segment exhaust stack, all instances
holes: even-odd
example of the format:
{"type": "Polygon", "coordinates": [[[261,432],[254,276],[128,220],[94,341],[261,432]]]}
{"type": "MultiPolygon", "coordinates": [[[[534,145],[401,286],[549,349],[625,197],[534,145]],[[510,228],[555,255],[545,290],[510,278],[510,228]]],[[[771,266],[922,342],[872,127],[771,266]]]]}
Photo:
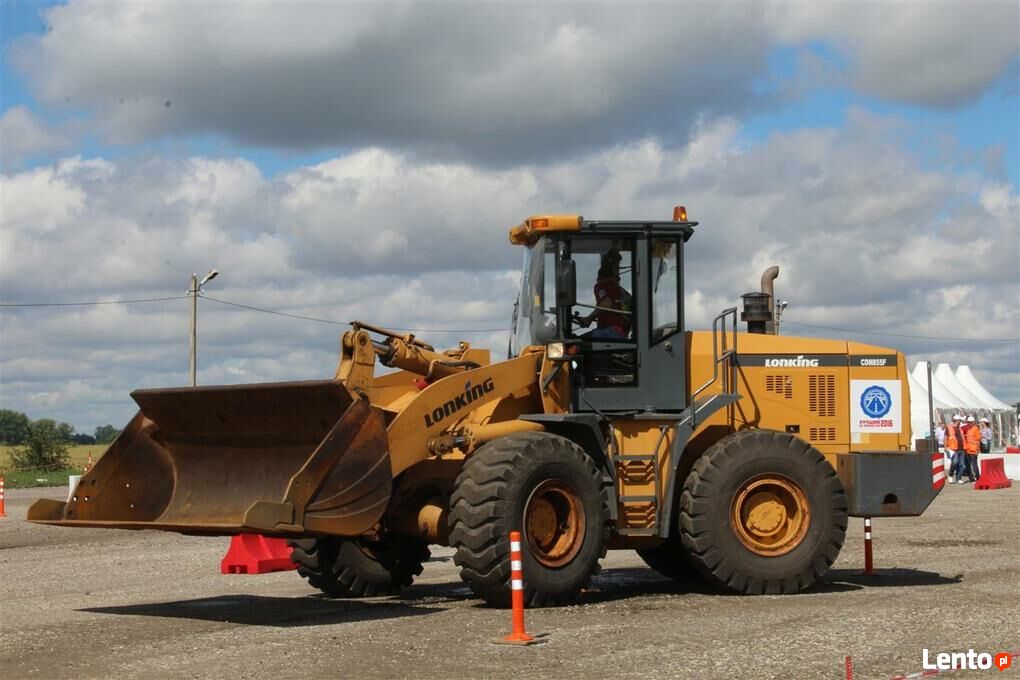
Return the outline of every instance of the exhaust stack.
{"type": "Polygon", "coordinates": [[[760,288],[761,292],[768,295],[769,317],[766,323],[765,333],[770,334],[776,334],[775,322],[776,306],[774,291],[774,281],[779,275],[779,266],[771,266],[762,273],[760,288]]]}

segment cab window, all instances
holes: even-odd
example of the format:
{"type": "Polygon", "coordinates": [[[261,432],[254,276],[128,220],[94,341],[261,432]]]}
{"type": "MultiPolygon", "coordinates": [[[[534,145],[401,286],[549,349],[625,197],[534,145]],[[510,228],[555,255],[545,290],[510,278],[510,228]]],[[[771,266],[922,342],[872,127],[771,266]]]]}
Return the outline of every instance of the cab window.
{"type": "Polygon", "coordinates": [[[651,240],[649,274],[651,278],[651,324],[650,343],[654,344],[676,333],[679,329],[680,307],[680,277],[678,253],[679,247],[677,238],[657,238],[651,240]]]}
{"type": "Polygon", "coordinates": [[[575,263],[577,283],[577,303],[574,308],[575,331],[574,337],[601,342],[632,342],[634,338],[635,310],[634,297],[634,245],[632,240],[600,238],[589,239],[575,239],[571,245],[571,256],[575,263]]]}

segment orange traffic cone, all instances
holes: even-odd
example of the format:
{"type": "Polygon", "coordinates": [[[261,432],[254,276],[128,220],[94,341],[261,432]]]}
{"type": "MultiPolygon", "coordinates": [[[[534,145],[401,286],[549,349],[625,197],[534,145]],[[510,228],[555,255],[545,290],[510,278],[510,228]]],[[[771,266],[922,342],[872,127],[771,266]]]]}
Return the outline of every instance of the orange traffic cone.
{"type": "Polygon", "coordinates": [[[510,531],[510,538],[512,625],[512,632],[504,637],[493,641],[498,644],[525,645],[540,643],[545,641],[527,633],[525,629],[523,580],[521,550],[521,534],[517,531],[510,531]]]}

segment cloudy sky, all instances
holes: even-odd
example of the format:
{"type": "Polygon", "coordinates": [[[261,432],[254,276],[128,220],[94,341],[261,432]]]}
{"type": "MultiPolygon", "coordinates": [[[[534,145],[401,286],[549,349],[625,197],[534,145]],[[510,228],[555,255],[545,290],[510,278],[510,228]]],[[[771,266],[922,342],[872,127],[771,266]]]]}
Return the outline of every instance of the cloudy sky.
{"type": "Polygon", "coordinates": [[[332,376],[342,323],[357,318],[414,330],[441,346],[461,339],[504,349],[521,253],[507,244],[506,230],[529,214],[566,212],[602,219],[668,219],[673,205],[682,203],[701,225],[687,252],[688,325],[697,329],[756,285],[764,267],[780,265],[777,295],[789,301],[785,332],[851,339],[902,349],[915,359],[968,364],[988,389],[1006,402],[1020,400],[1020,5],[1013,3],[436,4],[103,2],[58,4],[9,0],[3,3],[0,219],[0,407],[71,422],[81,431],[129,420],[133,387],[187,384],[190,301],[184,296],[191,272],[221,271],[199,303],[199,381],[204,384],[316,378],[332,376]],[[14,306],[103,301],[116,305],[14,306]]]}

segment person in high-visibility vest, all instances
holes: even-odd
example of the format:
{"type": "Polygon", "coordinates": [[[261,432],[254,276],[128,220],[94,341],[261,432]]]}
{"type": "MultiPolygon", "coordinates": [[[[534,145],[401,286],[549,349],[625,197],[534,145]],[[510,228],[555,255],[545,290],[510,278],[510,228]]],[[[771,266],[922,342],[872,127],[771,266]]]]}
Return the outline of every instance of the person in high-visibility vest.
{"type": "Polygon", "coordinates": [[[950,482],[951,484],[961,483],[962,469],[966,464],[963,443],[964,439],[961,427],[962,416],[957,414],[952,417],[952,422],[947,425],[945,436],[945,447],[951,454],[951,462],[949,470],[950,482]]]}
{"type": "Polygon", "coordinates": [[[980,449],[981,434],[980,429],[973,416],[968,416],[967,421],[969,425],[965,437],[964,447],[966,452],[967,470],[969,476],[972,482],[977,480],[979,476],[978,465],[978,456],[980,449]]]}

